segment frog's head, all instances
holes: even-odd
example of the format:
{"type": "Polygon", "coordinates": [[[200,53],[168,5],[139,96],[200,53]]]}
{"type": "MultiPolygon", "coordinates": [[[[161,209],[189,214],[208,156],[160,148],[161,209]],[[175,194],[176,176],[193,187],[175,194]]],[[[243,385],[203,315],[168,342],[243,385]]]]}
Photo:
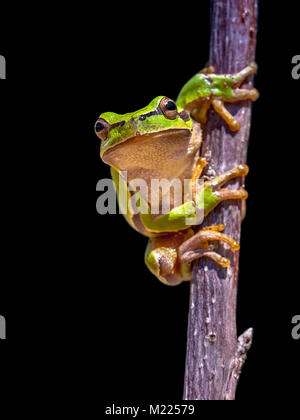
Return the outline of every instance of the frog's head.
{"type": "MultiPolygon", "coordinates": [[[[101,148],[100,155],[103,161],[111,166],[122,170],[126,170],[133,166],[146,167],[154,164],[149,162],[156,158],[157,163],[162,160],[157,158],[158,154],[163,154],[165,149],[173,150],[173,155],[177,146],[177,151],[179,140],[183,143],[188,143],[192,133],[193,125],[189,113],[178,107],[174,101],[164,96],[159,96],[152,100],[150,104],[141,110],[123,115],[119,115],[111,112],[101,114],[95,125],[95,131],[97,135],[101,140],[101,148]]],[[[186,147],[186,144],[182,144],[182,147],[186,147]]]]}

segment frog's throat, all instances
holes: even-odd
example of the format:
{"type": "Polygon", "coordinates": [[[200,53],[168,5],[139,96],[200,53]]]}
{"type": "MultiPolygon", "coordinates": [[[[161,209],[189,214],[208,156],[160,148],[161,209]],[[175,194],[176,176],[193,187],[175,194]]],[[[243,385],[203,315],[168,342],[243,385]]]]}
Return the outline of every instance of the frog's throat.
{"type": "Polygon", "coordinates": [[[107,164],[115,168],[119,171],[129,171],[134,168],[142,168],[147,171],[160,166],[165,166],[170,162],[176,163],[180,164],[181,160],[186,158],[189,153],[189,146],[192,136],[192,132],[188,129],[182,128],[160,131],[156,133],[137,135],[125,140],[117,145],[111,147],[103,151],[102,160],[107,164]]]}

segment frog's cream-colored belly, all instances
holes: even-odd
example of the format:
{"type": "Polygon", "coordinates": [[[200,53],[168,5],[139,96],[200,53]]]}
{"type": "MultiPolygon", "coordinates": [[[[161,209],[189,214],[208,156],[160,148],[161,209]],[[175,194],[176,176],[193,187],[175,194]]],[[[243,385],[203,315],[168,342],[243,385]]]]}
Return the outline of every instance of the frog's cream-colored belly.
{"type": "MultiPolygon", "coordinates": [[[[161,208],[164,196],[169,193],[167,189],[161,188],[162,185],[167,186],[165,180],[173,186],[170,198],[170,204],[171,210],[174,206],[174,202],[178,201],[178,184],[181,183],[182,189],[182,193],[184,193],[184,179],[191,179],[193,169],[198,156],[201,139],[200,131],[196,129],[192,134],[189,130],[182,129],[178,130],[170,130],[164,131],[150,135],[137,136],[107,151],[103,157],[105,161],[114,167],[127,172],[127,181],[132,185],[142,179],[147,185],[148,197],[142,196],[151,208],[151,199],[155,196],[155,207],[158,200],[161,208]],[[177,196],[174,198],[173,191],[176,191],[177,196]],[[159,198],[155,195],[159,193],[159,198]]],[[[183,202],[183,195],[181,199],[183,202]]]]}

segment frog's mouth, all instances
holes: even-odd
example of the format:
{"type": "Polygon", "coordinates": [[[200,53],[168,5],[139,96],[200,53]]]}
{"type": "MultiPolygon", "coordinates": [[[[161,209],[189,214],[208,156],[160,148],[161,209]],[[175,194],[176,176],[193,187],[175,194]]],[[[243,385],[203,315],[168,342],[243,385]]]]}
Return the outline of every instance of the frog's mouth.
{"type": "Polygon", "coordinates": [[[172,129],[161,132],[136,136],[118,145],[108,149],[104,152],[102,157],[103,161],[121,171],[127,171],[127,176],[129,181],[136,178],[148,180],[155,178],[159,179],[163,178],[170,179],[180,175],[193,160],[194,156],[194,148],[192,144],[192,135],[189,129],[172,129]]]}

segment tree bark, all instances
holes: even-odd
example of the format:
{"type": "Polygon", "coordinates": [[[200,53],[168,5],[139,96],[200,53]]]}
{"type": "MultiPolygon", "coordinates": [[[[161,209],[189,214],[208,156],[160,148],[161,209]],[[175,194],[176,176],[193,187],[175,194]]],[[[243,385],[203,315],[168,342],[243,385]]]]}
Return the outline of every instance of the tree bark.
{"type": "MultiPolygon", "coordinates": [[[[252,342],[253,330],[249,329],[237,339],[236,324],[236,305],[239,253],[232,251],[220,243],[216,251],[231,259],[231,266],[227,269],[218,268],[216,264],[206,259],[200,259],[193,267],[193,276],[191,284],[184,396],[184,400],[235,400],[236,386],[248,351],[252,342]]],[[[255,60],[257,20],[257,0],[211,0],[211,35],[209,64],[214,66],[217,73],[236,73],[255,60]]],[[[241,163],[246,163],[251,113],[251,103],[244,101],[234,105],[225,104],[227,108],[241,124],[241,129],[236,133],[232,133],[227,127],[225,123],[212,109],[209,113],[208,122],[204,131],[204,139],[200,156],[206,157],[209,163],[205,174],[211,178],[226,171],[241,163]]],[[[205,225],[212,225],[222,223],[226,225],[225,233],[238,241],[240,240],[241,219],[241,202],[229,201],[218,206],[205,220],[205,225]]],[[[230,188],[238,189],[245,180],[237,179],[226,185],[230,188]]],[[[250,89],[253,84],[253,76],[242,86],[250,89]]]]}

